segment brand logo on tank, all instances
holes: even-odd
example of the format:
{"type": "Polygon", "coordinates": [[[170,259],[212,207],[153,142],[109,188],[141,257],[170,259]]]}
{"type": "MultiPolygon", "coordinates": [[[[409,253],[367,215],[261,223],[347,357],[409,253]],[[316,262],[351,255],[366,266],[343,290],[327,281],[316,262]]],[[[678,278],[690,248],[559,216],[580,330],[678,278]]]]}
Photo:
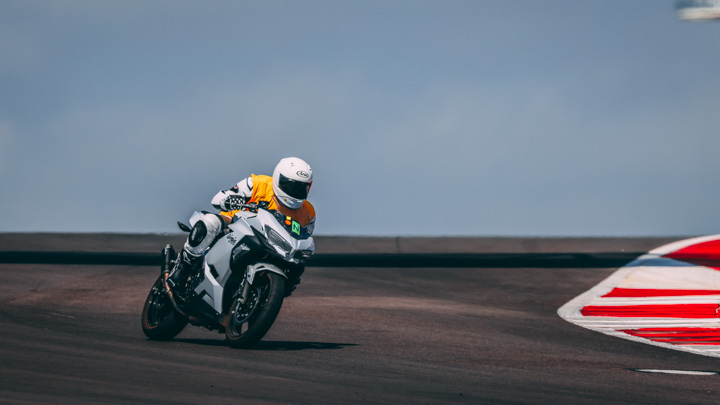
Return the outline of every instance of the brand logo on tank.
{"type": "Polygon", "coordinates": [[[720,358],[720,234],[676,242],[656,249],[630,263],[588,291],[570,301],[557,311],[560,316],[571,323],[606,334],[662,347],[720,358]]]}

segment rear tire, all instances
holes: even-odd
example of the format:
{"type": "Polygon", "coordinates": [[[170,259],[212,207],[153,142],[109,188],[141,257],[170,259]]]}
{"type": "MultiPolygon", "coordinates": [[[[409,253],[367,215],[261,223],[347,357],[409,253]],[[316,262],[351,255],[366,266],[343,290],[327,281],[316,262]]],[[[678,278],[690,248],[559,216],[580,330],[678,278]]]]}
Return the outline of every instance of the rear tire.
{"type": "Polygon", "coordinates": [[[180,333],[188,323],[188,319],[184,316],[178,313],[173,306],[164,288],[163,277],[161,276],[155,283],[149,293],[142,312],[142,325],[143,331],[148,338],[152,340],[170,340],[180,333]]]}
{"type": "Polygon", "coordinates": [[[229,314],[225,333],[228,341],[233,347],[242,348],[248,348],[260,341],[270,329],[280,311],[284,299],[285,279],[276,273],[270,272],[263,272],[256,275],[246,304],[241,304],[239,295],[233,300],[229,314]]]}

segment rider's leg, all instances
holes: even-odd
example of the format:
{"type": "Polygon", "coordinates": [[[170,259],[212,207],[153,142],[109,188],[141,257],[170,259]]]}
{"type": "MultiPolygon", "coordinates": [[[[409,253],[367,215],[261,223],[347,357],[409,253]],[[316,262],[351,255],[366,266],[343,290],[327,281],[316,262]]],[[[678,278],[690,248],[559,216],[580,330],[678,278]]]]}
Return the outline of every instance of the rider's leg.
{"type": "Polygon", "coordinates": [[[201,259],[203,253],[214,241],[221,232],[225,226],[225,222],[219,215],[211,214],[204,214],[195,224],[183,248],[178,257],[176,265],[168,279],[168,283],[171,287],[184,286],[189,276],[193,275],[200,270],[201,259]]]}

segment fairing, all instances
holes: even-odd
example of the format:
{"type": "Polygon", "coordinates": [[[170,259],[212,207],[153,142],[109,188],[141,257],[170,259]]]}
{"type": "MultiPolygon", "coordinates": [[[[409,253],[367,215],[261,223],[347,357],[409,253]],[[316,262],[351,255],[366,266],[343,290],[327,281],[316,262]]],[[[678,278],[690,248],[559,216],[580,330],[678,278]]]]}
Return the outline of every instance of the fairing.
{"type": "MultiPolygon", "coordinates": [[[[224,312],[223,303],[224,290],[233,274],[233,269],[241,277],[247,273],[248,281],[252,284],[255,274],[262,271],[270,271],[286,276],[278,262],[284,262],[291,266],[300,264],[300,258],[308,257],[315,251],[313,237],[298,239],[299,233],[293,236],[286,226],[280,223],[274,214],[260,208],[257,212],[241,211],[236,214],[233,223],[227,226],[230,232],[219,238],[212,247],[204,253],[204,277],[194,290],[199,298],[219,315],[224,312]],[[253,257],[259,250],[274,255],[273,263],[262,261],[248,262],[244,256],[253,257]]],[[[190,221],[192,225],[198,219],[194,214],[190,221]]]]}

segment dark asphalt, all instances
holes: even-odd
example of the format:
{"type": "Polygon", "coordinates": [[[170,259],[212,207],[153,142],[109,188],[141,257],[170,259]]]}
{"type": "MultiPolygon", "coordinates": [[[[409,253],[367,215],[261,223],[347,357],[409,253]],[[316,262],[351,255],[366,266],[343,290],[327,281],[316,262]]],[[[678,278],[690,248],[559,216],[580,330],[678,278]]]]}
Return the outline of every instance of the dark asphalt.
{"type": "MultiPolygon", "coordinates": [[[[253,350],[235,350],[226,345],[221,334],[190,326],[171,342],[146,341],[140,326],[140,310],[157,271],[149,266],[18,264],[0,264],[0,402],[5,403],[304,403],[311,404],[383,403],[442,404],[515,403],[641,403],[718,403],[720,376],[653,375],[629,370],[645,368],[720,371],[720,359],[698,356],[610,337],[569,324],[556,315],[557,308],[614,272],[616,268],[520,268],[309,267],[298,290],[286,301],[278,319],[266,338],[253,350]]],[[[570,239],[519,244],[535,253],[579,252],[578,244],[570,239]]],[[[137,241],[128,235],[113,237],[115,251],[159,251],[164,245],[159,237],[142,239],[143,249],[137,249],[137,241]]],[[[603,252],[648,250],[661,244],[658,240],[597,241],[603,252]]],[[[505,239],[496,252],[513,252],[508,247],[519,242],[505,239]]],[[[54,243],[45,241],[29,249],[39,251],[54,243]]],[[[89,250],[110,251],[101,243],[89,250]]],[[[62,249],[81,250],[71,243],[62,249]]],[[[487,247],[491,240],[475,241],[487,247]]]]}

